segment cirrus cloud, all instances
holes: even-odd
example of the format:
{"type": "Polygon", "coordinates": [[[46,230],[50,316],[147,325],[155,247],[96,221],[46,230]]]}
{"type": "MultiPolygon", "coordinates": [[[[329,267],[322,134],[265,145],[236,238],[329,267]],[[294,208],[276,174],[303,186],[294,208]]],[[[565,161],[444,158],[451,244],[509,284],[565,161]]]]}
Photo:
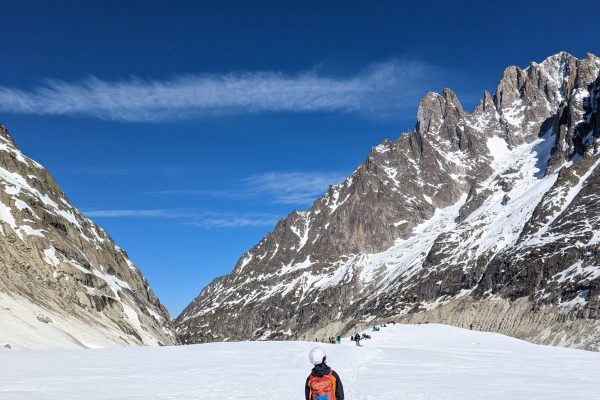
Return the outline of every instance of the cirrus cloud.
{"type": "Polygon", "coordinates": [[[270,171],[241,179],[236,187],[229,189],[172,189],[147,192],[152,195],[175,196],[202,196],[215,198],[244,199],[261,197],[272,203],[291,205],[309,205],[325,192],[330,185],[337,184],[347,177],[343,173],[327,171],[270,171]]]}
{"type": "Polygon", "coordinates": [[[181,223],[206,228],[225,228],[244,227],[273,226],[280,218],[280,216],[268,213],[232,213],[205,211],[201,211],[190,209],[170,208],[172,209],[104,209],[83,211],[85,215],[90,218],[133,218],[156,219],[167,219],[176,220],[181,223]]]}
{"type": "Polygon", "coordinates": [[[179,76],[164,80],[152,80],[135,77],[113,81],[103,80],[92,76],[78,81],[46,80],[41,85],[28,89],[0,86],[0,112],[24,114],[85,116],[109,120],[131,122],[154,122],[194,118],[213,115],[271,112],[334,112],[355,113],[369,116],[384,117],[412,112],[422,95],[428,90],[437,88],[443,74],[441,69],[419,61],[396,60],[371,65],[352,76],[340,77],[329,76],[312,71],[293,74],[270,71],[246,72],[233,72],[225,74],[203,74],[179,76]]]}
{"type": "MultiPolygon", "coordinates": [[[[294,205],[306,206],[312,203],[323,194],[329,185],[338,183],[344,179],[344,174],[324,171],[294,172],[273,171],[250,176],[241,180],[239,186],[228,190],[220,189],[216,190],[204,189],[179,189],[148,192],[148,194],[167,196],[198,196],[218,198],[225,198],[244,201],[251,198],[259,198],[275,204],[294,205]]],[[[84,211],[85,215],[91,218],[110,218],[167,219],[199,227],[210,228],[224,228],[270,226],[274,226],[283,215],[274,213],[246,212],[220,212],[181,208],[157,208],[155,209],[100,209],[84,211]]]]}

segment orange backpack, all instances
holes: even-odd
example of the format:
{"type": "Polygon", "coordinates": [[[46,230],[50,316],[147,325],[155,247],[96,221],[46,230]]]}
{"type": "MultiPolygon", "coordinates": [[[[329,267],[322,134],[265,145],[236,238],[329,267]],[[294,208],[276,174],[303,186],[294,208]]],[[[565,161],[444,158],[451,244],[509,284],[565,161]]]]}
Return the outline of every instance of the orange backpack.
{"type": "Polygon", "coordinates": [[[336,380],[331,371],[329,373],[321,377],[312,375],[310,376],[308,384],[309,388],[310,388],[311,400],[336,400],[335,397],[336,380]]]}

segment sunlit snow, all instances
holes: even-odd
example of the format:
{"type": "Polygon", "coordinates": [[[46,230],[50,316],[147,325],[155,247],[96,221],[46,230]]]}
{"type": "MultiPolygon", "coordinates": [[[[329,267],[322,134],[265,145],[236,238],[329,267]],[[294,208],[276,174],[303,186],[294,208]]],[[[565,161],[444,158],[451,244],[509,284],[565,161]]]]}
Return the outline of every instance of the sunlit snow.
{"type": "MultiPolygon", "coordinates": [[[[320,344],[328,355],[328,362],[339,374],[343,383],[347,400],[394,399],[459,399],[463,400],[522,399],[597,399],[600,388],[600,353],[536,345],[497,334],[472,331],[441,325],[397,325],[384,328],[379,332],[369,332],[374,339],[362,341],[363,347],[357,347],[345,338],[340,345],[320,344]]],[[[3,400],[136,399],[170,399],[174,400],[221,399],[241,400],[302,399],[305,380],[310,370],[308,352],[316,344],[309,342],[234,342],[172,347],[101,349],[97,350],[13,351],[0,352],[0,396],[3,400]]]]}

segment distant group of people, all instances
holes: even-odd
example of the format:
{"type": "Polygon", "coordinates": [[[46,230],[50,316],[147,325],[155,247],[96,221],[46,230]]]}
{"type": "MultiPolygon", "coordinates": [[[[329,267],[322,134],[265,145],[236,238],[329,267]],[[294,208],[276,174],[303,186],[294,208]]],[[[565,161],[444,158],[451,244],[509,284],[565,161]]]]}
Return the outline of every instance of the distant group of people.
{"type": "MultiPolygon", "coordinates": [[[[371,339],[371,335],[365,333],[359,334],[357,333],[350,338],[355,342],[357,346],[360,346],[360,341],[364,339],[371,339]]],[[[395,321],[391,320],[384,324],[380,326],[382,327],[377,326],[373,326],[372,329],[373,332],[378,332],[382,328],[383,328],[387,327],[387,323],[388,324],[396,325],[395,321]]]]}
{"type": "Polygon", "coordinates": [[[323,339],[319,340],[318,338],[315,338],[315,342],[327,343],[332,344],[340,344],[341,340],[341,336],[337,335],[339,336],[334,337],[332,336],[327,339],[328,340],[323,339]]]}
{"type": "MultiPolygon", "coordinates": [[[[366,339],[371,339],[371,335],[364,333],[360,334],[356,333],[349,338],[354,342],[355,342],[356,346],[361,346],[360,341],[366,339]]],[[[341,344],[341,336],[335,336],[337,337],[332,336],[326,339],[321,339],[315,338],[315,342],[334,344],[341,344]]],[[[396,321],[391,320],[380,326],[373,326],[372,331],[375,332],[380,331],[381,328],[385,328],[389,324],[396,325],[396,321]]]]}
{"type": "Polygon", "coordinates": [[[360,346],[360,341],[364,339],[371,339],[371,335],[364,333],[362,335],[358,333],[357,333],[351,337],[351,340],[354,341],[357,346],[360,346]]]}
{"type": "MultiPolygon", "coordinates": [[[[380,327],[376,326],[375,325],[372,329],[373,332],[377,332],[380,331],[380,327]]],[[[388,326],[384,323],[384,324],[380,326],[384,328],[388,326]]],[[[394,324],[396,323],[392,321],[388,323],[394,324]]]]}

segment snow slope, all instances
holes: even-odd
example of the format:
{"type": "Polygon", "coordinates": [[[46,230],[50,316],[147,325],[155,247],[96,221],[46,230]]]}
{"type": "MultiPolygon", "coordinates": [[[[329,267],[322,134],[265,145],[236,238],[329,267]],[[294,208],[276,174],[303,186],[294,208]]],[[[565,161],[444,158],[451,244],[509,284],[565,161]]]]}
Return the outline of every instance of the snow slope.
{"type": "MultiPolygon", "coordinates": [[[[497,334],[472,331],[441,325],[396,325],[370,334],[374,337],[358,349],[346,338],[341,346],[322,345],[328,354],[329,363],[340,375],[346,391],[346,400],[389,399],[597,399],[600,388],[600,353],[536,345],[497,334]]],[[[304,381],[309,371],[308,352],[316,344],[308,342],[238,342],[155,348],[119,348],[90,350],[0,351],[0,398],[4,400],[21,399],[178,399],[302,399],[304,381]]]]}

